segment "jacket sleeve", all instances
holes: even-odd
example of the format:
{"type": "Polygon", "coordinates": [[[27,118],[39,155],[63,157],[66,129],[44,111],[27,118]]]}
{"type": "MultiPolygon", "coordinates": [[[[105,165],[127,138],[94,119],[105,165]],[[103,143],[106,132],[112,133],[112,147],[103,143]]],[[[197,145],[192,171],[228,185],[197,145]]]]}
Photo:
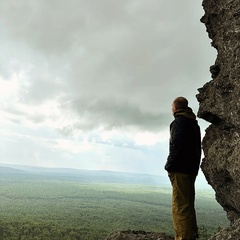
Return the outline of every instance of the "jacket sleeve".
{"type": "Polygon", "coordinates": [[[201,133],[200,128],[197,124],[196,135],[196,142],[195,147],[196,145],[196,150],[197,158],[200,164],[201,155],[202,153],[201,142],[201,133]]]}
{"type": "Polygon", "coordinates": [[[165,171],[166,170],[169,172],[176,171],[174,170],[178,169],[179,164],[181,164],[179,160],[180,160],[182,155],[183,155],[184,150],[185,138],[184,129],[181,125],[181,122],[174,120],[170,126],[170,138],[169,149],[169,153],[165,167],[165,171]]]}

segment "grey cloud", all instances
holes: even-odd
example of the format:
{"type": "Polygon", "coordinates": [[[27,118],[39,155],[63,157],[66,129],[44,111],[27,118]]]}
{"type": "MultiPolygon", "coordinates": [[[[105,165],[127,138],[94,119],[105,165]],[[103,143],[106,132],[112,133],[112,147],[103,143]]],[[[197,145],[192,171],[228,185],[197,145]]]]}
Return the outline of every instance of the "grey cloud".
{"type": "MultiPolygon", "coordinates": [[[[127,101],[123,102],[118,102],[112,99],[98,100],[88,101],[88,99],[82,99],[72,103],[71,106],[73,110],[77,111],[77,116],[88,119],[87,125],[93,128],[97,128],[101,126],[108,128],[118,128],[120,129],[125,126],[129,126],[132,127],[137,126],[143,130],[161,130],[163,125],[165,127],[169,119],[170,114],[157,114],[147,111],[139,106],[129,104],[127,101]]],[[[86,125],[76,124],[74,127],[77,128],[82,128],[87,127],[86,125]]]]}
{"type": "Polygon", "coordinates": [[[105,1],[81,1],[69,0],[68,2],[55,0],[49,1],[51,2],[45,0],[36,2],[34,1],[27,0],[22,2],[16,1],[12,2],[6,1],[3,5],[4,11],[2,13],[1,19],[3,23],[3,27],[7,28],[10,35],[20,42],[28,42],[32,47],[45,52],[49,55],[62,53],[70,51],[75,44],[79,44],[84,46],[84,43],[92,39],[95,41],[94,37],[95,37],[112,23],[123,17],[125,4],[119,2],[105,1]]]}
{"type": "MultiPolygon", "coordinates": [[[[208,67],[213,59],[212,55],[204,52],[208,45],[204,28],[199,21],[201,14],[201,2],[186,0],[178,2],[172,0],[167,2],[163,1],[113,1],[109,0],[99,1],[77,1],[73,0],[65,1],[54,0],[50,1],[33,1],[27,0],[22,2],[16,1],[4,1],[4,9],[1,19],[4,36],[0,41],[6,46],[12,47],[4,50],[5,58],[0,59],[8,69],[14,58],[15,64],[11,71],[25,71],[26,76],[20,92],[21,100],[26,104],[37,105],[47,100],[58,97],[63,116],[71,111],[78,114],[79,119],[84,118],[84,122],[79,121],[70,126],[63,126],[64,131],[68,133],[78,128],[90,129],[102,125],[108,128],[123,126],[133,126],[154,131],[163,127],[171,120],[170,106],[173,99],[180,94],[192,99],[197,92],[197,88],[209,79],[208,67]],[[63,105],[65,101],[72,102],[71,106],[63,105]]],[[[4,75],[4,69],[0,69],[0,74],[4,75]]]]}

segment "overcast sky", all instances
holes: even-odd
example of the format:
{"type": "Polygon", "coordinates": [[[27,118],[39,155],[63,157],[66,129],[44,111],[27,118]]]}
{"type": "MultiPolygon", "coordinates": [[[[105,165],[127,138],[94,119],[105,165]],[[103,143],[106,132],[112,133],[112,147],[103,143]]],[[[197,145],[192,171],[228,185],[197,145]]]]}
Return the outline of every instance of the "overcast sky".
{"type": "MultiPolygon", "coordinates": [[[[17,0],[0,0],[0,159],[0,163],[8,163],[50,167],[64,167],[86,169],[98,169],[158,174],[165,174],[163,168],[168,152],[169,125],[173,118],[171,111],[172,100],[179,95],[189,98],[190,107],[197,113],[198,103],[195,97],[198,89],[211,79],[209,68],[215,62],[216,52],[211,46],[205,27],[200,21],[203,11],[200,0],[165,1],[161,0],[123,0],[119,1],[109,0],[17,0]]],[[[199,120],[203,132],[207,125],[203,120],[199,120]]]]}

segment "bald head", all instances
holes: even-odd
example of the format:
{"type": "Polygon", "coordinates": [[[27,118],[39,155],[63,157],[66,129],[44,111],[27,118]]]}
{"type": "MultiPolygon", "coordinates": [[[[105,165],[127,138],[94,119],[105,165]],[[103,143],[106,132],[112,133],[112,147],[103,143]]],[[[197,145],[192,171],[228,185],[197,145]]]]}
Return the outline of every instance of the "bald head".
{"type": "Polygon", "coordinates": [[[178,97],[173,101],[172,105],[172,109],[173,113],[177,110],[181,108],[187,108],[188,106],[188,100],[186,98],[182,97],[178,97]]]}

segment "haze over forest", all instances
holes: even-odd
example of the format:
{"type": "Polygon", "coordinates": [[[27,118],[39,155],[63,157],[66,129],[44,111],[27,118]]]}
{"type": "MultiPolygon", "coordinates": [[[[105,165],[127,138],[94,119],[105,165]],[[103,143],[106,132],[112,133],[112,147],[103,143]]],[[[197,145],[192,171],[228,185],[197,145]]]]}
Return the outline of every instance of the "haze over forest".
{"type": "MultiPolygon", "coordinates": [[[[92,171],[60,168],[56,169],[24,166],[20,165],[6,165],[0,167],[0,174],[1,180],[0,185],[1,199],[0,204],[1,212],[0,227],[0,240],[19,239],[47,239],[76,240],[80,239],[85,240],[95,240],[106,239],[110,234],[121,230],[134,229],[139,229],[156,233],[163,232],[169,235],[173,235],[172,219],[171,214],[171,187],[168,186],[169,182],[166,176],[162,177],[144,174],[122,173],[103,171],[92,171]]],[[[226,226],[228,222],[224,211],[214,198],[214,191],[207,189],[196,189],[196,207],[200,232],[202,237],[216,232],[217,228],[226,226]]]]}

